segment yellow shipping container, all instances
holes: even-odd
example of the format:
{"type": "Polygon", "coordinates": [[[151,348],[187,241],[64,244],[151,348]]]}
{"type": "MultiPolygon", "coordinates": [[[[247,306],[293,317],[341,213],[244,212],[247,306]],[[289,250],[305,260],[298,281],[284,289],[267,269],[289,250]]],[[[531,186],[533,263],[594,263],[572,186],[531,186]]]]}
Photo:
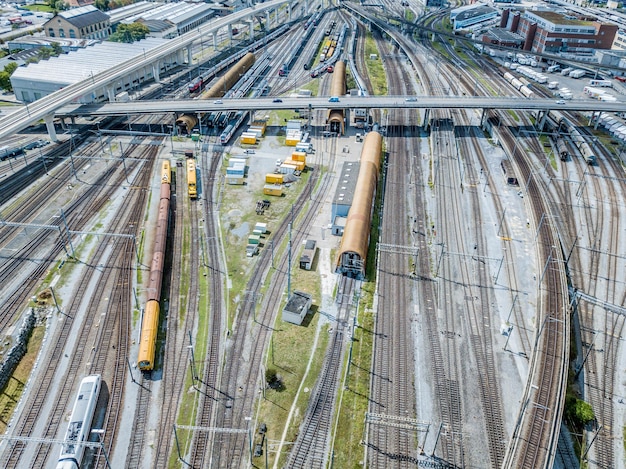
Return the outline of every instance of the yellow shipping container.
{"type": "Polygon", "coordinates": [[[274,184],[266,184],[264,187],[263,191],[265,195],[282,196],[283,192],[283,188],[282,185],[274,184]]]}
{"type": "Polygon", "coordinates": [[[270,173],[266,174],[266,183],[273,184],[282,184],[283,182],[284,174],[279,174],[270,173]]]}
{"type": "Polygon", "coordinates": [[[244,144],[256,144],[257,142],[257,140],[256,135],[247,135],[243,134],[241,138],[241,143],[244,144]]]}
{"type": "Polygon", "coordinates": [[[296,167],[296,170],[301,171],[303,171],[306,165],[307,164],[303,161],[298,161],[290,159],[288,159],[284,161],[284,164],[292,165],[296,167]]]}
{"type": "Polygon", "coordinates": [[[286,146],[293,146],[295,147],[300,141],[300,137],[298,136],[299,137],[287,138],[286,138],[285,142],[286,146]]]}
{"type": "Polygon", "coordinates": [[[293,152],[291,156],[291,159],[295,161],[299,161],[306,162],[306,153],[302,152],[293,152]]]}

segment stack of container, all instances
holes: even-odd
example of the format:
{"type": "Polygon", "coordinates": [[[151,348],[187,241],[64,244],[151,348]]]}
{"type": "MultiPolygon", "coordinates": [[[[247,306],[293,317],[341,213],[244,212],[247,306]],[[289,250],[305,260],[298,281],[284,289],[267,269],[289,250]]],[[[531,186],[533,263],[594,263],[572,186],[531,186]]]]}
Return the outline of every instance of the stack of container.
{"type": "Polygon", "coordinates": [[[266,174],[266,183],[271,184],[282,184],[284,181],[284,174],[281,174],[270,173],[266,174]]]}
{"type": "Polygon", "coordinates": [[[285,160],[285,161],[281,167],[284,165],[288,165],[287,168],[294,166],[296,171],[303,171],[306,165],[306,153],[300,152],[293,152],[290,158],[285,160]]]}
{"type": "Polygon", "coordinates": [[[267,125],[265,121],[254,121],[250,126],[248,130],[249,131],[253,132],[257,132],[259,134],[259,138],[263,137],[266,130],[266,125],[267,125]]]}
{"type": "Polygon", "coordinates": [[[240,140],[241,144],[256,144],[257,142],[257,132],[252,132],[246,131],[242,133],[240,140]]]}
{"type": "Polygon", "coordinates": [[[244,183],[245,169],[246,165],[245,162],[236,162],[227,168],[226,173],[226,180],[228,184],[235,185],[241,185],[244,183]]]}
{"type": "Polygon", "coordinates": [[[293,146],[295,147],[301,140],[302,133],[300,130],[296,129],[287,129],[287,134],[286,138],[285,143],[288,146],[293,146]]]}

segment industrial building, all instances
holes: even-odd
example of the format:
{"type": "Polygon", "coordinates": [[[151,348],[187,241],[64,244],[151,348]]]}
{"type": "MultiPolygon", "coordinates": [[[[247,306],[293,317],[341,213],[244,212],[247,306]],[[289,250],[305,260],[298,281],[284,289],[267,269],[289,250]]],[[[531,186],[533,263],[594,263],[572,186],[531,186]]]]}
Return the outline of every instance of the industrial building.
{"type": "MultiPolygon", "coordinates": [[[[11,77],[11,83],[17,99],[25,103],[29,103],[48,95],[69,85],[85,80],[109,69],[114,66],[162,46],[167,40],[155,38],[148,38],[131,44],[110,42],[103,42],[90,47],[18,68],[11,77]]],[[[117,94],[124,92],[131,92],[144,84],[155,79],[155,75],[168,71],[183,64],[183,53],[175,52],[158,62],[158,70],[153,64],[122,78],[115,83],[78,98],[75,102],[84,104],[107,101],[114,101],[117,94]]]]}
{"type": "Polygon", "coordinates": [[[502,23],[510,25],[511,31],[518,33],[524,38],[523,50],[539,53],[555,53],[566,54],[571,58],[582,58],[593,55],[595,49],[611,49],[618,29],[618,25],[605,23],[587,18],[573,18],[554,11],[526,11],[521,15],[517,11],[509,21],[509,10],[504,10],[502,23]]]}
{"type": "Polygon", "coordinates": [[[343,230],[353,199],[360,166],[358,162],[344,162],[341,170],[339,179],[331,207],[331,233],[336,236],[342,236],[343,230]]]}
{"type": "Polygon", "coordinates": [[[59,38],[66,38],[106,39],[112,32],[109,16],[91,5],[89,5],[60,12],[48,21],[44,23],[43,28],[44,32],[48,37],[59,38]]]}
{"type": "Polygon", "coordinates": [[[137,13],[129,16],[125,14],[123,18],[118,17],[114,18],[122,24],[128,24],[136,22],[144,24],[150,29],[150,37],[171,38],[181,35],[199,27],[213,17],[217,15],[214,5],[205,3],[198,3],[176,2],[175,3],[151,4],[153,8],[145,9],[141,5],[134,4],[130,6],[137,9],[137,13]]]}
{"type": "Polygon", "coordinates": [[[61,49],[65,53],[78,50],[95,45],[101,42],[100,40],[83,38],[79,39],[67,38],[53,38],[42,36],[35,36],[28,35],[12,39],[6,43],[10,51],[19,50],[23,51],[26,50],[39,49],[43,47],[52,47],[52,43],[56,43],[61,49]]]}
{"type": "Polygon", "coordinates": [[[289,298],[287,303],[283,309],[282,314],[282,320],[288,322],[298,325],[301,325],[312,304],[312,296],[303,292],[294,290],[289,298]]]}
{"type": "Polygon", "coordinates": [[[450,15],[450,20],[453,24],[453,30],[473,30],[487,26],[494,25],[500,21],[500,15],[498,10],[484,4],[476,3],[451,10],[450,15]]]}

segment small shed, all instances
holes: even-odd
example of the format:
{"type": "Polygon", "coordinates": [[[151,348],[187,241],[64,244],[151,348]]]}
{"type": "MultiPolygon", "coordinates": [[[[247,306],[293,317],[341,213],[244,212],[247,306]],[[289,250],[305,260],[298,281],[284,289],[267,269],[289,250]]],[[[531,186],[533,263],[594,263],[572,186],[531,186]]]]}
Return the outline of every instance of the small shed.
{"type": "Polygon", "coordinates": [[[257,245],[260,244],[260,239],[261,239],[260,235],[251,234],[248,238],[248,243],[249,245],[253,244],[257,245]]]}
{"type": "Polygon", "coordinates": [[[283,309],[282,316],[283,321],[289,322],[300,326],[304,318],[312,305],[312,299],[311,295],[300,291],[294,290],[289,298],[287,303],[283,309]]]}
{"type": "Polygon", "coordinates": [[[304,248],[302,255],[300,257],[300,268],[306,270],[311,270],[315,257],[317,249],[316,248],[316,240],[303,240],[304,248]]]}
{"type": "Polygon", "coordinates": [[[260,230],[263,234],[267,233],[267,223],[259,222],[257,222],[254,229],[256,230],[260,230]]]}

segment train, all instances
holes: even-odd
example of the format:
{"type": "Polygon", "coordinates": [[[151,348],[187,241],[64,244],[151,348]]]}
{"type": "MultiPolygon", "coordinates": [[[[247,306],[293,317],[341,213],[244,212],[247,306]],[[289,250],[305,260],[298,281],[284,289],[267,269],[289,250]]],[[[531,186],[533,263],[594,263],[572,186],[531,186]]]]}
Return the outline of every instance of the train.
{"type": "Polygon", "coordinates": [[[143,315],[139,345],[139,350],[137,362],[140,370],[147,372],[153,370],[155,363],[156,345],[159,323],[161,286],[162,282],[169,216],[171,175],[171,166],[168,159],[162,163],[161,174],[161,181],[159,205],[156,230],[154,241],[148,286],[146,290],[148,296],[143,315]]]}
{"type": "Polygon", "coordinates": [[[561,161],[567,161],[569,157],[569,151],[565,142],[564,138],[557,138],[556,141],[556,145],[558,154],[561,161]]]}
{"type": "Polygon", "coordinates": [[[201,90],[203,85],[203,79],[202,77],[198,77],[198,78],[192,81],[188,84],[188,87],[189,93],[193,93],[197,92],[201,90]]]}
{"type": "Polygon", "coordinates": [[[0,161],[3,161],[7,159],[12,157],[16,157],[25,153],[23,148],[21,147],[2,147],[4,148],[0,148],[0,161]]]}
{"type": "Polygon", "coordinates": [[[234,118],[230,120],[230,123],[226,127],[224,131],[220,135],[220,144],[224,145],[228,143],[234,134],[244,121],[248,115],[248,112],[240,111],[235,114],[234,118]]]}
{"type": "Polygon", "coordinates": [[[92,423],[101,387],[101,375],[96,374],[85,377],[80,384],[78,394],[74,403],[68,427],[65,433],[64,440],[56,469],[80,469],[85,446],[80,443],[89,441],[92,423]]]}
{"type": "Polygon", "coordinates": [[[292,49],[289,55],[286,60],[280,68],[278,72],[278,77],[287,77],[296,61],[300,57],[302,52],[305,48],[315,28],[305,28],[300,38],[297,46],[292,49]]]}
{"type": "Polygon", "coordinates": [[[196,166],[194,158],[187,158],[187,177],[188,191],[188,195],[190,199],[197,199],[197,193],[196,166]]]}
{"type": "Polygon", "coordinates": [[[525,96],[525,97],[530,98],[535,95],[534,91],[530,87],[530,82],[522,77],[518,79],[513,75],[509,72],[504,72],[503,75],[506,81],[508,81],[514,88],[525,96]]]}
{"type": "Polygon", "coordinates": [[[570,154],[563,135],[567,135],[570,140],[588,165],[595,165],[597,161],[597,155],[589,143],[587,143],[587,137],[581,133],[579,129],[573,124],[561,112],[550,110],[547,115],[541,112],[533,114],[536,120],[536,124],[540,130],[552,132],[555,136],[558,154],[561,160],[565,161],[569,158],[570,154]]]}

